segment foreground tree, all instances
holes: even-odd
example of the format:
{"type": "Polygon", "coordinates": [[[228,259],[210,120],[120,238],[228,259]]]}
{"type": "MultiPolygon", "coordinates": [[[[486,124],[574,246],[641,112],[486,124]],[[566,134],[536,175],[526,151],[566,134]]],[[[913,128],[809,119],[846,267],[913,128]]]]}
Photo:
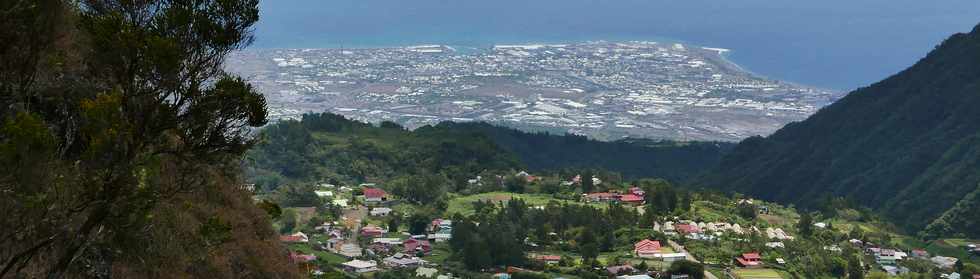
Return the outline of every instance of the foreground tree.
{"type": "MultiPolygon", "coordinates": [[[[249,129],[266,124],[266,100],[243,80],[221,70],[225,56],[252,43],[251,27],[258,19],[257,0],[155,0],[137,1],[113,0],[13,0],[0,2],[0,40],[0,125],[0,190],[0,208],[5,214],[0,223],[0,277],[14,276],[60,278],[69,273],[100,277],[115,272],[114,263],[130,261],[151,266],[164,257],[185,258],[188,267],[207,262],[208,254],[229,241],[273,234],[270,230],[240,236],[233,228],[258,226],[230,222],[248,222],[240,215],[202,217],[212,210],[192,201],[224,207],[244,207],[249,214],[260,211],[232,192],[237,186],[238,160],[253,143],[249,129]],[[175,243],[148,240],[168,231],[186,233],[175,243]]],[[[230,263],[239,276],[249,275],[250,262],[230,263]]],[[[204,264],[203,270],[175,270],[199,275],[218,272],[204,264]]]]}

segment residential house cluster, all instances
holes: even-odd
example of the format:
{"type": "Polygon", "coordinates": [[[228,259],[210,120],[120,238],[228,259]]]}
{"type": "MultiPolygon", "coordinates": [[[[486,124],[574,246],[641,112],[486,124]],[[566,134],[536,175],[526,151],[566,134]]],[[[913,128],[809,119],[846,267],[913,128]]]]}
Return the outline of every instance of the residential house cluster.
{"type": "Polygon", "coordinates": [[[676,222],[668,221],[663,224],[657,223],[654,224],[654,229],[663,232],[668,235],[682,235],[690,239],[703,240],[712,240],[727,233],[743,234],[745,231],[739,224],[733,223],[716,222],[710,223],[700,222],[696,222],[688,220],[683,220],[676,222]]]}
{"type": "Polygon", "coordinates": [[[909,269],[901,266],[902,261],[912,258],[927,260],[940,269],[953,269],[958,259],[953,257],[949,257],[937,255],[931,256],[929,252],[921,249],[916,249],[906,252],[901,250],[881,247],[870,242],[866,242],[856,239],[850,239],[848,242],[854,246],[863,249],[866,255],[874,257],[875,261],[884,271],[893,276],[909,272],[909,269]]]}
{"type": "Polygon", "coordinates": [[[583,200],[587,202],[620,202],[626,204],[637,204],[635,205],[643,204],[645,199],[645,192],[641,189],[637,187],[631,187],[624,193],[620,193],[616,191],[602,192],[583,194],[583,200]]]}

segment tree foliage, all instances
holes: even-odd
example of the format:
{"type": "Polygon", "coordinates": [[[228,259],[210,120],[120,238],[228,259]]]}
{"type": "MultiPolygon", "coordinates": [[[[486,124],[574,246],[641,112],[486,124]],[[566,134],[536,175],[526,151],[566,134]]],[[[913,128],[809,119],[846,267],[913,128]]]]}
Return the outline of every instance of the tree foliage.
{"type": "Polygon", "coordinates": [[[253,143],[249,135],[252,128],[266,124],[266,100],[242,79],[223,72],[222,63],[226,55],[252,42],[251,27],[258,19],[257,0],[144,1],[91,0],[77,1],[39,0],[11,0],[0,3],[0,126],[0,161],[6,166],[0,173],[0,208],[8,218],[0,218],[0,276],[60,278],[70,273],[98,277],[120,272],[119,277],[157,277],[161,267],[174,268],[172,276],[193,277],[220,274],[263,277],[263,267],[289,276],[293,272],[269,266],[285,262],[282,255],[273,256],[267,263],[258,263],[256,257],[279,251],[270,227],[254,220],[268,220],[238,189],[238,160],[253,143]],[[216,251],[237,244],[237,251],[216,251]],[[173,233],[183,237],[173,241],[173,233]]]}
{"type": "Polygon", "coordinates": [[[699,263],[686,260],[680,260],[672,263],[669,269],[670,274],[678,275],[682,274],[686,274],[690,276],[690,278],[700,279],[704,278],[704,269],[703,265],[699,263]]]}

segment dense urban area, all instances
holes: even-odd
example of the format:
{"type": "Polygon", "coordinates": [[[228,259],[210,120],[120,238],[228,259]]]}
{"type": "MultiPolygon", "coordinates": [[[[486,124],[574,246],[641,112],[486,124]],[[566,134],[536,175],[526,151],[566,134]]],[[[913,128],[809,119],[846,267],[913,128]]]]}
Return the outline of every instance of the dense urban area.
{"type": "Polygon", "coordinates": [[[526,129],[586,135],[598,139],[618,139],[624,137],[641,137],[683,140],[718,140],[735,141],[749,136],[769,134],[788,122],[801,120],[840,97],[841,93],[762,78],[748,73],[724,58],[725,49],[698,47],[676,43],[636,42],[590,42],[573,44],[498,45],[488,49],[457,49],[443,45],[366,49],[252,49],[230,55],[226,68],[249,79],[268,99],[271,119],[297,119],[302,113],[328,111],[369,122],[390,120],[411,128],[446,121],[482,121],[526,129]]]}

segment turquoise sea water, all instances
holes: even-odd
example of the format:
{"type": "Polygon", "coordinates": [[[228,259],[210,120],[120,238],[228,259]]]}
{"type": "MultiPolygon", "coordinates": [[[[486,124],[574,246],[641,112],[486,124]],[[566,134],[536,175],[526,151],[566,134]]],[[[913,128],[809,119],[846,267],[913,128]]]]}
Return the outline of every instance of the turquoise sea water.
{"type": "Polygon", "coordinates": [[[262,18],[256,29],[256,48],[384,47],[423,44],[441,44],[481,48],[496,44],[540,42],[573,42],[599,40],[620,41],[630,40],[675,41],[705,46],[732,49],[729,58],[749,70],[769,77],[832,89],[849,90],[886,77],[912,64],[945,38],[956,32],[967,32],[980,21],[980,0],[826,0],[818,1],[776,0],[424,0],[266,0],[261,2],[262,18]]]}

